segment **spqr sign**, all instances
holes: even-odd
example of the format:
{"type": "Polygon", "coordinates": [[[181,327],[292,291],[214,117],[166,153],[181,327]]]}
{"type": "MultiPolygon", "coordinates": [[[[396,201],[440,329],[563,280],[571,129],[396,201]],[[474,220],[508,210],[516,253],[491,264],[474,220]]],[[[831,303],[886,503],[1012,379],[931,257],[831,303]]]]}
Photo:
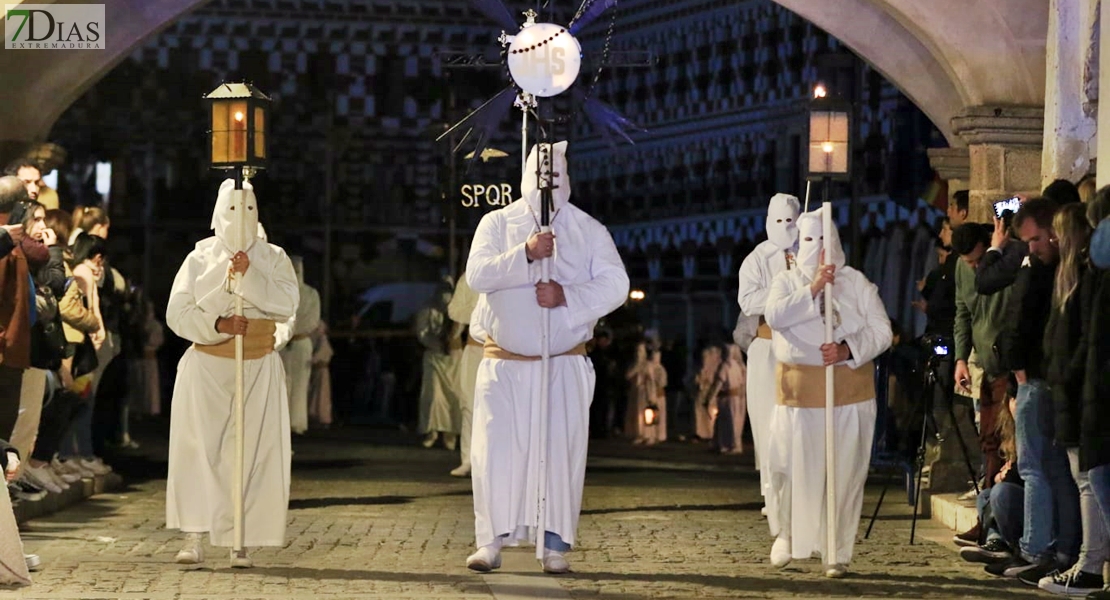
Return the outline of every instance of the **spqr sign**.
{"type": "Polygon", "coordinates": [[[500,183],[491,185],[479,184],[464,184],[461,189],[463,198],[461,202],[463,207],[474,208],[484,205],[492,207],[499,207],[506,206],[514,200],[513,189],[512,185],[507,183],[500,183]]]}

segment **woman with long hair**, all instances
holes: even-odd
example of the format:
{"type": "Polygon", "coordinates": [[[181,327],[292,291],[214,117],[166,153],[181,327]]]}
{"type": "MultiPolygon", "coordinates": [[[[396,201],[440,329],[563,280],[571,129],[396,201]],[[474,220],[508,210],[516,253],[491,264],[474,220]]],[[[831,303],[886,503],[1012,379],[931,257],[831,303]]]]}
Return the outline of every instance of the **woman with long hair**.
{"type": "Polygon", "coordinates": [[[1060,207],[1053,220],[1053,237],[1048,240],[1056,245],[1059,253],[1052,298],[1052,309],[1043,339],[1047,369],[1047,380],[1051,388],[1055,417],[1055,442],[1067,449],[1072,475],[1078,488],[1082,533],[1082,540],[1078,562],[1068,570],[1049,574],[1039,580],[1038,586],[1053,593],[1076,593],[1101,589],[1103,585],[1102,565],[1110,556],[1110,540],[1091,487],[1087,471],[1080,468],[1079,454],[1082,386],[1084,377],[1086,352],[1080,342],[1086,321],[1081,307],[1083,294],[1090,288],[1084,285],[1089,267],[1087,252],[1092,229],[1086,217],[1086,206],[1074,203],[1060,207]]]}

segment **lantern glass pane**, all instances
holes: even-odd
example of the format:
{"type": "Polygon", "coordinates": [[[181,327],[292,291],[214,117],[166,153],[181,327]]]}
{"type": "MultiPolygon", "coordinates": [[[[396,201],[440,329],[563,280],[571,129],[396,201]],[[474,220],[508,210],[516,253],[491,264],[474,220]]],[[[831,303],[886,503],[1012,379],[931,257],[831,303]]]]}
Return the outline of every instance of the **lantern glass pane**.
{"type": "Polygon", "coordinates": [[[844,142],[819,141],[809,145],[809,174],[848,174],[848,144],[844,142]],[[831,152],[825,151],[831,148],[831,152]]]}
{"type": "Polygon", "coordinates": [[[228,162],[228,156],[227,151],[229,146],[227,129],[228,113],[228,105],[226,102],[214,101],[211,107],[211,143],[212,147],[211,156],[211,161],[216,164],[228,162]]]}
{"type": "Polygon", "coordinates": [[[829,140],[835,142],[847,142],[849,139],[849,115],[844,112],[831,112],[829,122],[829,140]]]}
{"type": "Polygon", "coordinates": [[[261,107],[254,107],[254,139],[253,158],[266,159],[266,127],[265,110],[261,107]]]}
{"type": "Polygon", "coordinates": [[[230,102],[227,125],[229,140],[228,150],[229,162],[238,163],[247,162],[247,103],[243,101],[230,102]]]}

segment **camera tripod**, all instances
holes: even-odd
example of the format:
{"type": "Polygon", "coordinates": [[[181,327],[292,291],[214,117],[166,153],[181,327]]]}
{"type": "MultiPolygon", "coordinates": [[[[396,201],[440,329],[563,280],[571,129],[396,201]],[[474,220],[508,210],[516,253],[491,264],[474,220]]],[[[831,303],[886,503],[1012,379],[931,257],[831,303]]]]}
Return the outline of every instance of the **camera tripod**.
{"type": "MultiPolygon", "coordinates": [[[[921,498],[922,478],[925,462],[927,437],[930,426],[934,433],[935,440],[938,445],[945,440],[934,414],[934,404],[938,385],[943,385],[938,372],[941,365],[949,355],[932,353],[927,360],[920,405],[923,412],[915,461],[916,481],[912,480],[906,483],[913,488],[913,514],[909,544],[914,543],[921,498]]],[[[975,491],[979,492],[978,479],[970,458],[969,450],[960,432],[953,402],[954,391],[951,386],[944,385],[942,391],[947,408],[962,455],[975,491]]],[[[890,483],[886,482],[870,521],[865,537],[867,539],[876,520],[890,483]]],[[[974,416],[971,423],[974,430],[974,416]]]]}

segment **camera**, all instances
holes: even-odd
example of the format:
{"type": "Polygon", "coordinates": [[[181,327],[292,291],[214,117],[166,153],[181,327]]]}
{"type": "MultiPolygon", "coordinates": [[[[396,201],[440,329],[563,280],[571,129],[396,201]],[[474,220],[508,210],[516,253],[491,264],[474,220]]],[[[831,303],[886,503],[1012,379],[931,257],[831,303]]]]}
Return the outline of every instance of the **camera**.
{"type": "Polygon", "coordinates": [[[993,206],[996,217],[1000,219],[1011,217],[1019,210],[1021,205],[1020,199],[1017,195],[1009,198],[995,202],[993,206]]]}
{"type": "Polygon", "coordinates": [[[949,354],[949,350],[948,346],[944,345],[934,345],[933,348],[933,352],[935,356],[946,356],[949,354]]]}
{"type": "Polygon", "coordinates": [[[942,335],[933,334],[927,335],[921,338],[921,344],[930,362],[943,360],[949,356],[952,350],[952,340],[942,335]]]}

